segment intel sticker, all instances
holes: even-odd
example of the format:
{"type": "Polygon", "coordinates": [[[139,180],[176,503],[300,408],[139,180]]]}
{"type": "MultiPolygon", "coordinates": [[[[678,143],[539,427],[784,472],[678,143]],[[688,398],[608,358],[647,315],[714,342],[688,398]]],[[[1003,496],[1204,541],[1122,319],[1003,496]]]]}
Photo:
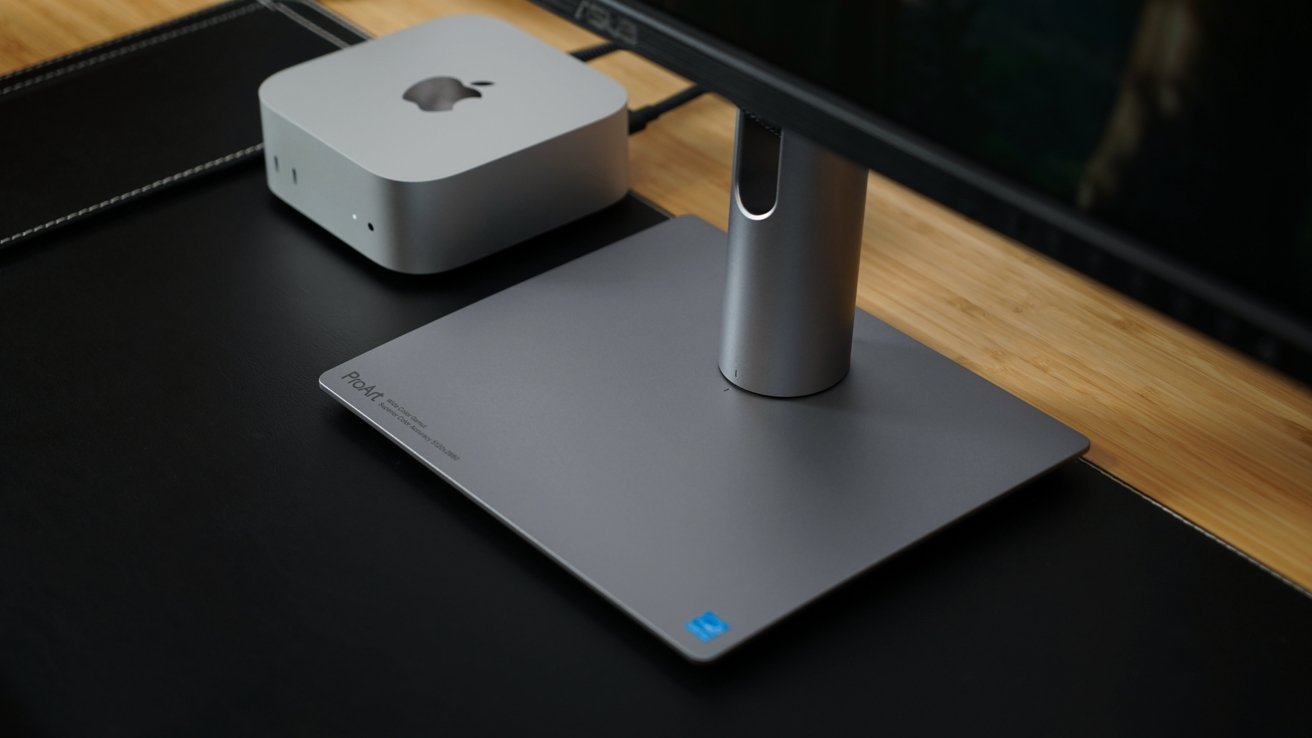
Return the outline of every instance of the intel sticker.
{"type": "Polygon", "coordinates": [[[708,611],[686,623],[686,628],[701,641],[707,642],[729,630],[729,625],[721,619],[712,611],[708,611]]]}

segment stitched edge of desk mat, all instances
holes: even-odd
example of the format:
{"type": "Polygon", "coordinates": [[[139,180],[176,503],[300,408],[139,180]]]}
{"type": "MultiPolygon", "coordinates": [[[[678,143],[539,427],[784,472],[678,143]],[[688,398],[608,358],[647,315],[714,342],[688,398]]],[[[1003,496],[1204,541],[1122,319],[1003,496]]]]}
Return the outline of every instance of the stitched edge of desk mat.
{"type": "MultiPolygon", "coordinates": [[[[338,47],[343,47],[370,38],[369,34],[323,7],[305,0],[230,0],[217,5],[16,70],[0,76],[0,99],[9,94],[59,80],[69,73],[89,68],[103,62],[129,55],[261,10],[277,13],[338,47]]],[[[0,249],[48,230],[80,220],[93,214],[255,157],[263,151],[263,143],[258,141],[222,156],[198,163],[44,222],[0,238],[0,249]]]]}

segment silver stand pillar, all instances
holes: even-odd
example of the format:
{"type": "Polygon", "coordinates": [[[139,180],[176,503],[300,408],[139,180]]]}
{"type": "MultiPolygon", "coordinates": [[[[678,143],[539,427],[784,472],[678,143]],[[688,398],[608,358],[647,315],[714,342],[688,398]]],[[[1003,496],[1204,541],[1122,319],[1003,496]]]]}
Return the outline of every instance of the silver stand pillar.
{"type": "Polygon", "coordinates": [[[823,391],[843,380],[849,369],[867,178],[868,171],[796,134],[775,131],[741,110],[738,121],[728,234],[729,249],[719,366],[724,377],[742,389],[772,397],[799,397],[823,391]]]}

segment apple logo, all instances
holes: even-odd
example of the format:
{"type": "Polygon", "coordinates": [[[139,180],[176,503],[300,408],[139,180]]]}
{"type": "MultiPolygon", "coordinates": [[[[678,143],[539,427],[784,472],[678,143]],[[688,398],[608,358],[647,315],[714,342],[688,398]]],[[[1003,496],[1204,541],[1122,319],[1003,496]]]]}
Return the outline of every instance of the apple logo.
{"type": "Polygon", "coordinates": [[[403,99],[415,103],[423,111],[431,112],[450,111],[458,101],[468,98],[479,98],[483,95],[476,87],[486,87],[494,84],[489,81],[476,81],[471,83],[473,87],[467,86],[454,77],[439,76],[425,79],[410,86],[403,95],[403,99]]]}

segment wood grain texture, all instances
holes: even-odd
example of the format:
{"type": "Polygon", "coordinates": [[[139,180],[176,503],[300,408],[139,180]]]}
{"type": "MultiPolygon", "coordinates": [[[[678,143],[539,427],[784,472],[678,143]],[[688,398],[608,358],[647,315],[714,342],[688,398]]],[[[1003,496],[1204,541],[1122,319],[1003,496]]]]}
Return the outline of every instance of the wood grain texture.
{"type": "MultiPolygon", "coordinates": [[[[1091,460],[1194,523],[1306,588],[1312,588],[1312,391],[1189,330],[876,174],[871,177],[858,301],[860,306],[1090,436],[1091,460]]],[[[708,95],[668,115],[631,140],[633,189],[674,213],[694,213],[722,227],[726,222],[734,110],[727,102],[708,95]]],[[[0,0],[0,73],[192,11],[207,4],[198,0],[147,0],[102,4],[73,0],[0,0]]],[[[578,48],[599,39],[529,4],[516,0],[330,0],[324,4],[370,32],[381,35],[441,15],[475,12],[499,16],[563,49],[578,48]]],[[[593,63],[628,87],[632,105],[642,105],[681,89],[687,82],[623,52],[593,63]]]]}

